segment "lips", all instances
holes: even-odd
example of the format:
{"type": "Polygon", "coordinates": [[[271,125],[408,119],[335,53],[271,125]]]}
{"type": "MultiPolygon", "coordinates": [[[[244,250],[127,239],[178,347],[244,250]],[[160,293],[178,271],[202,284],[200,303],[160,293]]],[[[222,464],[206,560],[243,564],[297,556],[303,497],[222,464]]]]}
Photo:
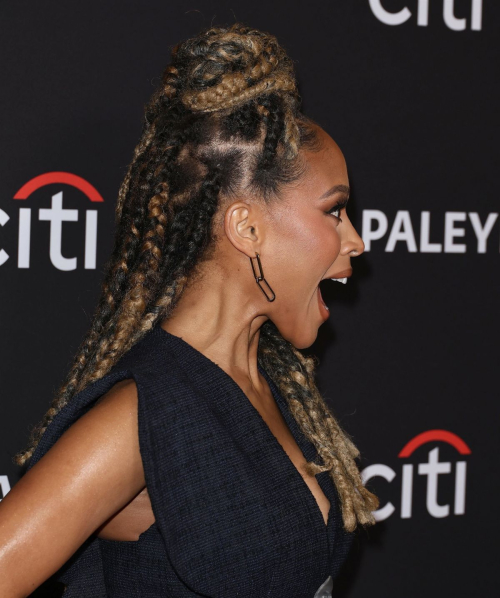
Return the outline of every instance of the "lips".
{"type": "Polygon", "coordinates": [[[327,276],[321,280],[325,280],[328,278],[333,281],[336,281],[346,285],[347,281],[347,278],[351,277],[352,273],[352,268],[349,268],[337,273],[332,277],[331,276],[327,276]]]}
{"type": "Polygon", "coordinates": [[[324,278],[329,278],[332,280],[338,280],[342,281],[344,278],[348,278],[352,276],[352,272],[353,272],[352,268],[348,268],[344,270],[333,274],[333,278],[331,275],[324,278]]]}

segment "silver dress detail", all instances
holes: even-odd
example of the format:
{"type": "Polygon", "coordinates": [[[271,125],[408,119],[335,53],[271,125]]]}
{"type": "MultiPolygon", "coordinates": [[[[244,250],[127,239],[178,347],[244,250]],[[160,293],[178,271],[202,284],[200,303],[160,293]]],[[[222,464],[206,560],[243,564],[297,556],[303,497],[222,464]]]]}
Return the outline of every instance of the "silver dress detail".
{"type": "Polygon", "coordinates": [[[317,590],[313,598],[332,598],[333,581],[331,574],[317,590]]]}

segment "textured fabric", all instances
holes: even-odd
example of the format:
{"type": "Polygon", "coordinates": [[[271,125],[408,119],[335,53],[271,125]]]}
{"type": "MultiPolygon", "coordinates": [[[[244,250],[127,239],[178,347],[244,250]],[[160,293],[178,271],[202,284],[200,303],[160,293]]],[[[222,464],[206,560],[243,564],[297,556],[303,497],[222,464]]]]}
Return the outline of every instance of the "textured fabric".
{"type": "MultiPolygon", "coordinates": [[[[302,598],[329,597],[331,585],[347,555],[354,536],[343,529],[337,491],[327,471],[315,476],[332,506],[326,526],[316,500],[306,483],[259,413],[236,383],[223,369],[183,340],[157,325],[124,355],[108,374],[79,393],[58,413],[45,432],[28,466],[34,465],[70,425],[93,406],[97,400],[119,380],[133,377],[138,387],[138,435],[146,482],[156,522],[135,542],[104,540],[93,535],[52,578],[68,585],[63,597],[160,598],[207,596],[220,598],[249,597],[302,598]]],[[[275,384],[259,364],[259,370],[268,382],[278,406],[306,460],[317,458],[316,448],[304,436],[275,384]]]]}

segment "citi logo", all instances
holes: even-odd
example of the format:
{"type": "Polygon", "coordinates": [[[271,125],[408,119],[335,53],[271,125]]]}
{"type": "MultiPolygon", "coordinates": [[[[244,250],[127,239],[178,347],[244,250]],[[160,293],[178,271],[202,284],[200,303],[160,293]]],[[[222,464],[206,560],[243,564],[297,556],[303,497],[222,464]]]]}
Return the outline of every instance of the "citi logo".
{"type": "MultiPolygon", "coordinates": [[[[78,222],[80,214],[80,209],[69,209],[63,207],[63,189],[51,196],[51,206],[37,209],[30,207],[20,207],[18,213],[17,242],[17,268],[30,268],[32,229],[32,212],[38,215],[38,221],[49,221],[49,246],[48,250],[51,263],[57,270],[67,271],[76,270],[78,263],[77,257],[67,257],[63,255],[62,247],[63,243],[63,222],[78,222]]],[[[96,189],[83,178],[69,172],[49,172],[35,177],[26,183],[18,190],[13,199],[25,202],[36,192],[48,185],[70,186],[77,189],[83,193],[87,201],[98,204],[104,201],[102,197],[96,189]]],[[[85,232],[82,241],[84,245],[84,269],[96,269],[97,237],[97,229],[98,211],[94,209],[88,209],[84,211],[85,225],[85,232]]],[[[6,227],[11,225],[11,217],[0,207],[0,227],[6,227]]],[[[0,266],[6,263],[12,255],[0,244],[0,266]]],[[[41,251],[38,246],[37,252],[41,251]]]]}
{"type": "MultiPolygon", "coordinates": [[[[369,4],[372,11],[379,21],[385,24],[394,26],[403,24],[411,18],[413,14],[407,6],[403,6],[399,11],[391,11],[384,7],[382,0],[369,0],[369,4]]],[[[468,22],[466,17],[459,17],[455,16],[455,0],[442,0],[443,12],[443,21],[448,28],[455,31],[462,31],[467,29],[468,22]]],[[[482,18],[483,0],[470,0],[470,30],[478,31],[482,29],[482,18]]],[[[417,26],[428,26],[429,22],[429,0],[418,0],[413,3],[417,5],[417,26]]]]}
{"type": "MultiPolygon", "coordinates": [[[[467,460],[452,461],[439,461],[439,446],[434,446],[427,454],[427,461],[416,464],[403,462],[400,475],[400,517],[404,519],[412,517],[414,489],[415,468],[418,476],[426,476],[426,510],[434,518],[448,517],[451,512],[455,515],[463,515],[465,511],[467,460]],[[447,504],[439,504],[438,497],[439,475],[452,474],[454,478],[453,482],[454,492],[453,505],[447,504]]],[[[418,434],[405,445],[398,455],[400,459],[405,460],[409,459],[417,449],[427,444],[435,445],[438,441],[451,446],[461,456],[471,454],[471,450],[463,440],[455,434],[445,430],[435,429],[418,434]]],[[[398,472],[386,464],[374,464],[365,468],[361,473],[361,477],[364,484],[373,478],[380,477],[391,483],[398,476],[398,472]]],[[[376,521],[385,520],[396,512],[396,508],[392,502],[388,501],[384,506],[373,512],[376,521]]],[[[394,493],[399,492],[393,487],[394,493]]]]}
{"type": "MultiPolygon", "coordinates": [[[[383,211],[374,209],[364,209],[362,216],[362,232],[361,236],[365,244],[365,251],[371,251],[372,243],[386,238],[384,252],[393,252],[397,249],[402,249],[410,252],[433,253],[466,253],[468,249],[477,253],[487,253],[488,247],[488,241],[494,228],[500,233],[498,212],[491,212],[486,217],[482,217],[476,212],[449,211],[442,214],[434,214],[431,222],[431,211],[423,211],[416,217],[406,210],[398,210],[390,227],[389,218],[383,211]],[[419,228],[419,235],[414,234],[419,228]]],[[[500,251],[500,242],[497,244],[495,250],[500,251]]]]}

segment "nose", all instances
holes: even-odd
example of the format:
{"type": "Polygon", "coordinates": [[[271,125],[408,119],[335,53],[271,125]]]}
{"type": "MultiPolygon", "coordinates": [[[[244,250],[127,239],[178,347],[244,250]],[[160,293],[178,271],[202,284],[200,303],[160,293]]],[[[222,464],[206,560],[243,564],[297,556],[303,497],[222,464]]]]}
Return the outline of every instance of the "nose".
{"type": "Polygon", "coordinates": [[[357,256],[363,253],[365,248],[365,245],[362,239],[357,232],[346,214],[344,214],[343,222],[342,233],[340,255],[357,256]]]}

